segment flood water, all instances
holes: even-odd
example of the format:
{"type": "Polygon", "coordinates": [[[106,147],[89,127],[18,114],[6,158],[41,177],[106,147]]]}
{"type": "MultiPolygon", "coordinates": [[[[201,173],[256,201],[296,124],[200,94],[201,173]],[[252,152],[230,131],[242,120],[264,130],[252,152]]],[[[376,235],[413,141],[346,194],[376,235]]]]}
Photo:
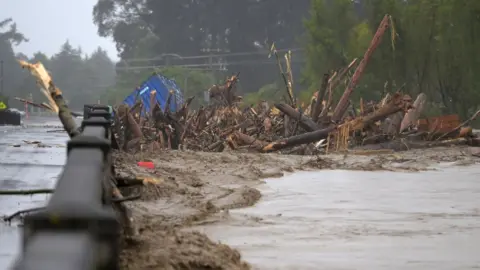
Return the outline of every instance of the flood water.
{"type": "Polygon", "coordinates": [[[196,228],[215,239],[239,249],[245,259],[257,269],[480,269],[480,166],[451,168],[447,166],[439,171],[416,173],[330,171],[295,173],[280,179],[269,179],[261,188],[263,199],[253,207],[231,211],[232,221],[196,228]]]}
{"type": "MultiPolygon", "coordinates": [[[[57,177],[61,171],[66,159],[66,142],[69,136],[64,132],[49,132],[58,130],[61,124],[57,118],[41,117],[33,117],[25,122],[26,126],[0,126],[0,190],[10,190],[33,189],[51,188],[55,185],[57,177]],[[47,147],[40,147],[36,144],[28,144],[23,141],[41,141],[47,147]]],[[[0,222],[0,269],[9,269],[20,250],[21,236],[21,230],[15,222],[10,225],[0,222]]],[[[36,195],[32,196],[0,196],[0,216],[10,215],[17,211],[45,205],[48,199],[48,195],[36,195]]]]}
{"type": "MultiPolygon", "coordinates": [[[[294,173],[283,178],[267,180],[260,188],[263,194],[262,200],[254,207],[230,211],[232,219],[228,222],[196,228],[205,232],[213,239],[219,240],[239,249],[245,260],[253,264],[256,269],[457,269],[480,269],[480,186],[480,167],[454,167],[444,166],[441,171],[412,173],[333,171],[294,173]]],[[[46,132],[55,128],[44,125],[61,125],[56,118],[32,118],[25,127],[0,127],[0,189],[17,189],[48,188],[53,186],[65,160],[65,142],[69,139],[65,133],[46,132]],[[45,148],[23,143],[23,140],[39,140],[52,147],[45,148]],[[13,147],[17,143],[21,147],[13,147]]],[[[18,254],[21,239],[20,230],[15,224],[8,226],[0,223],[0,269],[7,269],[18,254]]],[[[48,197],[44,195],[31,196],[0,196],[0,215],[10,214],[18,210],[43,205],[48,197]]]]}

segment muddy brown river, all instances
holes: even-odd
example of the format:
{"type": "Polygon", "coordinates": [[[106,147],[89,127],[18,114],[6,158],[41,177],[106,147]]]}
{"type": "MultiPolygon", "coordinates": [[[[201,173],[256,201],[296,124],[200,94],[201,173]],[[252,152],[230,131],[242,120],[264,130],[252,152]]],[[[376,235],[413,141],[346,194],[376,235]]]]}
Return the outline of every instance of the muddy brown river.
{"type": "Polygon", "coordinates": [[[480,195],[480,166],[454,167],[445,164],[437,171],[410,173],[336,171],[307,172],[295,173],[279,179],[269,179],[260,188],[264,197],[253,207],[230,211],[231,219],[227,222],[195,228],[205,233],[210,237],[240,250],[244,259],[252,264],[255,269],[480,269],[480,263],[480,195]]]}
{"type": "MultiPolygon", "coordinates": [[[[220,241],[240,250],[242,257],[256,269],[452,269],[480,269],[480,258],[477,254],[480,242],[480,166],[453,166],[454,163],[442,163],[435,171],[407,173],[381,171],[377,172],[331,170],[292,173],[282,178],[267,179],[264,184],[254,186],[264,195],[254,207],[232,210],[224,218],[188,229],[204,231],[211,239],[220,241]]],[[[55,119],[31,119],[27,128],[0,127],[0,150],[0,189],[52,188],[65,160],[64,144],[68,138],[65,133],[47,132],[58,128],[44,126],[61,124],[55,119]],[[46,143],[48,148],[24,142],[38,140],[46,143]]],[[[18,253],[21,234],[18,226],[0,224],[0,269],[8,269],[18,253]]],[[[47,195],[32,196],[0,196],[0,215],[10,214],[20,209],[44,205],[47,195]]],[[[242,179],[240,174],[231,179],[232,185],[242,179]]],[[[220,182],[220,176],[210,178],[210,182],[220,182]]]]}

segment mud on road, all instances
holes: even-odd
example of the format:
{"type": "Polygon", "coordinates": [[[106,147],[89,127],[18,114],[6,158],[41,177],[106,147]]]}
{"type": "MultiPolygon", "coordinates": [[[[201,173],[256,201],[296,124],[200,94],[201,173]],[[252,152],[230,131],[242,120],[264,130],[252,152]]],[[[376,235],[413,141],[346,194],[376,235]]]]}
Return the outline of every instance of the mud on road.
{"type": "Polygon", "coordinates": [[[186,227],[217,222],[229,218],[229,209],[252,206],[262,197],[256,187],[262,183],[262,179],[280,177],[286,172],[327,169],[371,170],[402,171],[412,172],[431,169],[434,164],[451,162],[457,165],[471,165],[480,161],[476,156],[478,150],[466,147],[456,147],[415,150],[391,154],[336,155],[320,156],[292,156],[269,154],[214,153],[167,151],[154,155],[135,155],[115,154],[117,171],[126,176],[155,176],[161,180],[158,185],[148,187],[141,200],[129,203],[140,232],[133,244],[124,244],[121,262],[124,269],[250,269],[248,262],[243,261],[239,252],[223,244],[211,241],[206,235],[194,231],[184,230],[186,227]],[[155,170],[149,170],[137,167],[136,161],[154,161],[155,170]]]}

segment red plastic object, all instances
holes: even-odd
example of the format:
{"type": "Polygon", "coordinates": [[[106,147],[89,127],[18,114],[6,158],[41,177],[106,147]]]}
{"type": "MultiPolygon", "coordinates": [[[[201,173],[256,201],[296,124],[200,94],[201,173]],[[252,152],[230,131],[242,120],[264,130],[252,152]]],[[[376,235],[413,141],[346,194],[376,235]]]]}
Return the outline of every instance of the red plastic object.
{"type": "Polygon", "coordinates": [[[138,166],[145,168],[152,169],[154,169],[154,165],[153,162],[138,162],[138,166]]]}

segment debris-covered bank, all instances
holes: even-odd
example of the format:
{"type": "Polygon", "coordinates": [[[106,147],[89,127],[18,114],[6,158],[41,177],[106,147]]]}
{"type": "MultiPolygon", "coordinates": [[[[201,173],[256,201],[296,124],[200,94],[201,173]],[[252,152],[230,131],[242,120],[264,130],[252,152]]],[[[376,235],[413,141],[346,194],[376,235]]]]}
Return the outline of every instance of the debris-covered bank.
{"type": "MultiPolygon", "coordinates": [[[[423,94],[418,95],[415,100],[399,91],[387,94],[381,100],[366,102],[359,100],[359,108],[354,108],[351,95],[369,59],[388,25],[388,15],[382,22],[365,55],[358,65],[341,99],[334,103],[332,91],[357,64],[356,60],[342,70],[324,76],[322,86],[313,96],[310,104],[303,106],[294,97],[291,87],[291,72],[281,72],[287,88],[285,102],[271,105],[267,102],[245,107],[241,105],[242,98],[234,93],[237,74],[226,80],[225,85],[215,85],[209,91],[212,104],[193,111],[189,107],[194,97],[187,98],[175,111],[170,105],[176,97],[171,91],[164,104],[158,104],[155,89],[147,92],[148,98],[142,97],[132,106],[122,105],[115,108],[113,128],[118,149],[114,154],[114,165],[117,179],[141,179],[146,186],[138,188],[142,191],[139,200],[120,203],[132,211],[133,221],[132,225],[137,233],[130,234],[125,239],[122,260],[125,269],[249,269],[249,265],[241,260],[240,254],[227,246],[210,241],[205,235],[181,230],[187,226],[220,220],[227,217],[229,209],[251,206],[262,196],[255,188],[263,178],[280,176],[284,173],[299,170],[331,169],[413,171],[424,170],[438,162],[454,162],[458,165],[477,163],[479,139],[468,125],[480,112],[476,113],[462,124],[456,115],[425,119],[420,119],[428,98],[423,94]],[[147,169],[138,164],[148,164],[147,169]]],[[[23,66],[30,69],[39,82],[50,104],[41,106],[58,112],[69,135],[75,131],[70,121],[65,121],[72,113],[67,113],[61,100],[51,98],[61,93],[41,64],[32,65],[22,62],[23,66]]],[[[133,191],[128,188],[119,189],[112,180],[116,197],[133,191]]]]}
{"type": "MultiPolygon", "coordinates": [[[[116,108],[114,128],[119,148],[113,154],[116,177],[120,179],[152,179],[156,181],[143,181],[147,186],[132,188],[142,190],[139,200],[121,203],[132,212],[133,224],[125,225],[135,227],[136,234],[125,237],[121,261],[125,269],[249,269],[249,263],[242,261],[239,252],[225,245],[213,242],[203,234],[181,230],[188,226],[218,221],[228,217],[228,210],[253,205],[262,197],[256,188],[263,178],[280,177],[283,173],[298,170],[339,169],[368,170],[416,171],[426,169],[438,162],[455,162],[459,165],[475,164],[478,153],[474,146],[477,139],[470,128],[455,124],[450,126],[436,123],[439,128],[422,130],[422,121],[412,121],[404,133],[384,134],[379,141],[368,145],[386,145],[377,149],[365,148],[361,142],[381,131],[390,114],[385,112],[402,113],[403,119],[412,113],[412,101],[403,95],[397,94],[378,103],[362,108],[363,113],[356,117],[345,117],[340,122],[322,120],[332,116],[327,113],[325,118],[319,117],[316,122],[308,109],[303,113],[286,103],[270,106],[265,102],[253,108],[241,109],[236,101],[223,99],[226,95],[211,95],[221,103],[195,111],[188,111],[189,99],[177,113],[154,106],[151,113],[141,113],[142,103],[130,107],[123,106],[116,108]],[[413,148],[424,148],[410,151],[394,151],[406,149],[388,147],[395,142],[413,148]],[[139,166],[139,162],[150,163],[147,168],[139,166]],[[305,155],[286,155],[281,153],[302,153],[305,155]],[[415,134],[414,139],[405,141],[410,134],[415,134]],[[270,154],[276,147],[285,148],[270,154]],[[446,126],[447,130],[443,133],[439,131],[446,126]],[[300,142],[295,146],[287,143],[300,142]],[[327,127],[316,127],[329,123],[327,127]],[[432,145],[441,146],[433,148],[427,148],[432,145]]],[[[127,196],[133,190],[122,189],[117,190],[127,196]]],[[[223,91],[230,91],[229,80],[223,91]]],[[[59,113],[60,117],[66,117],[66,113],[59,113]]],[[[65,126],[68,132],[70,128],[68,122],[65,126]]],[[[54,94],[61,90],[55,88],[54,94]]]]}

